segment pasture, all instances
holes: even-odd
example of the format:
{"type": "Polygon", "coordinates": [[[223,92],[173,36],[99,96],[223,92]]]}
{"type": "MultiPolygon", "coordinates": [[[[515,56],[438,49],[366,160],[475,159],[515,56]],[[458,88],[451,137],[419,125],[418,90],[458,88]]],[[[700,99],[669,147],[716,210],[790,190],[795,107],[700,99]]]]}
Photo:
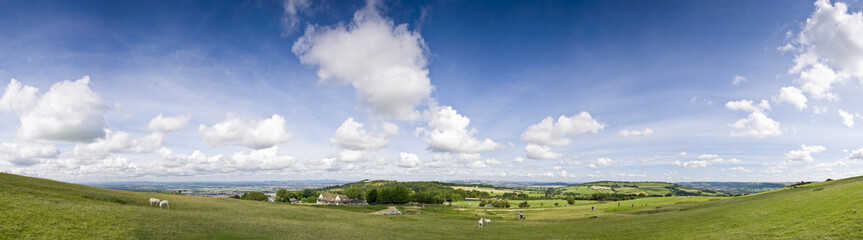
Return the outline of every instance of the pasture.
{"type": "Polygon", "coordinates": [[[402,215],[374,215],[366,213],[386,206],[365,207],[296,205],[232,199],[225,199],[111,190],[0,173],[0,235],[5,238],[64,239],[241,239],[257,238],[270,239],[339,238],[362,239],[572,239],[746,239],[760,238],[839,239],[863,239],[863,213],[857,213],[863,209],[863,178],[859,177],[778,190],[751,196],[727,198],[709,197],[673,197],[645,198],[619,202],[589,203],[566,207],[496,209],[429,206],[425,209],[399,206],[402,215]],[[171,201],[170,210],[149,206],[150,197],[171,201]],[[480,230],[476,224],[481,217],[493,220],[480,230]],[[520,210],[525,213],[526,220],[516,220],[520,210]]]}
{"type": "Polygon", "coordinates": [[[456,186],[452,186],[452,188],[456,189],[460,189],[468,191],[473,191],[473,190],[481,192],[487,192],[493,195],[501,195],[505,193],[512,193],[517,191],[505,189],[499,189],[480,187],[476,187],[456,186]]]}
{"type": "MultiPolygon", "coordinates": [[[[559,207],[564,207],[568,205],[567,200],[557,199],[555,200],[526,200],[530,206],[532,208],[544,208],[555,207],[554,203],[558,203],[559,207]]],[[[478,207],[479,201],[457,201],[451,203],[455,207],[478,207]]],[[[515,209],[519,208],[517,205],[525,200],[508,200],[511,204],[511,208],[515,209]]],[[[576,200],[574,205],[579,205],[593,203],[597,201],[585,200],[576,200]]]]}

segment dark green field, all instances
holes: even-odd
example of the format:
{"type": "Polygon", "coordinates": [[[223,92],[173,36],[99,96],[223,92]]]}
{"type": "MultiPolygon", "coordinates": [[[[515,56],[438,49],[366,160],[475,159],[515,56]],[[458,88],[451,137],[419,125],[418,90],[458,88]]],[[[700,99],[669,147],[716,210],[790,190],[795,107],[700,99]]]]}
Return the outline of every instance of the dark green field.
{"type": "Polygon", "coordinates": [[[533,208],[524,211],[528,220],[516,220],[519,209],[494,209],[432,206],[427,209],[400,207],[405,214],[389,216],[366,214],[379,208],[343,207],[319,207],[230,199],[222,199],[111,190],[8,174],[0,174],[0,234],[1,238],[73,239],[309,239],[322,237],[344,239],[859,239],[863,238],[863,199],[863,177],[811,184],[742,197],[668,197],[646,198],[620,202],[592,203],[563,207],[533,208]],[[147,205],[149,196],[171,201],[171,210],[162,210],[147,205]],[[477,229],[477,220],[481,217],[491,218],[494,222],[482,229],[477,229]]]}

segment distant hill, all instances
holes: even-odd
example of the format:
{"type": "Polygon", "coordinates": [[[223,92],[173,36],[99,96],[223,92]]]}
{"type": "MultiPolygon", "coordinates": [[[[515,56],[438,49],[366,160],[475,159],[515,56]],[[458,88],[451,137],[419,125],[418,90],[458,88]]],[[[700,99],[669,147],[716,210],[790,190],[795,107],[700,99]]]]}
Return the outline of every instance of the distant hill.
{"type": "Polygon", "coordinates": [[[734,194],[750,194],[764,192],[773,190],[783,188],[794,183],[781,183],[759,182],[681,182],[676,184],[697,188],[708,189],[734,194]]]}
{"type": "Polygon", "coordinates": [[[608,181],[600,181],[571,185],[560,189],[561,194],[565,195],[586,196],[596,194],[643,195],[651,197],[670,196],[724,196],[729,194],[724,192],[713,190],[687,186],[664,182],[630,182],[608,181]]]}

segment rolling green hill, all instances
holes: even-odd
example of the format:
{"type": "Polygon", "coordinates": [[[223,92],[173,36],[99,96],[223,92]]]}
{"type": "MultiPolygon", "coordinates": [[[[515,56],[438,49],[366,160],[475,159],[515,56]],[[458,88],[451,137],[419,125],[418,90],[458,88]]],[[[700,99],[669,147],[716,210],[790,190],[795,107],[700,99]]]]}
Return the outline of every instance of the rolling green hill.
{"type": "Polygon", "coordinates": [[[630,195],[637,195],[642,194],[651,196],[722,196],[728,194],[711,190],[685,186],[671,183],[661,182],[629,182],[601,181],[567,186],[561,189],[561,194],[565,195],[588,196],[596,193],[630,195]]]}
{"type": "Polygon", "coordinates": [[[1,238],[70,239],[305,239],[326,237],[332,238],[367,239],[671,239],[863,239],[863,201],[863,177],[810,184],[742,197],[658,197],[616,202],[578,204],[574,206],[523,209],[497,209],[430,206],[426,209],[403,206],[399,209],[406,214],[388,216],[367,214],[368,209],[361,207],[296,205],[232,199],[222,199],[111,190],[8,174],[0,174],[0,234],[1,238]],[[148,206],[148,197],[170,200],[171,210],[163,210],[148,206]],[[482,216],[494,221],[482,229],[477,228],[477,221],[482,216]],[[516,220],[519,211],[523,211],[527,220],[516,220]]]}

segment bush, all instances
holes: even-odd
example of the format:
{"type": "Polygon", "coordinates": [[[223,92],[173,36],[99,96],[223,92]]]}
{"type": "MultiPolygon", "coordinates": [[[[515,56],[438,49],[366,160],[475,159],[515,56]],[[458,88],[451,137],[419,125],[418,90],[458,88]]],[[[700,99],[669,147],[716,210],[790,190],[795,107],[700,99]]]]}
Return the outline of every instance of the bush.
{"type": "Polygon", "coordinates": [[[572,197],[567,197],[567,199],[566,200],[569,205],[574,205],[575,203],[575,199],[572,197]]]}
{"type": "Polygon", "coordinates": [[[521,208],[529,208],[530,206],[528,202],[526,201],[523,202],[518,204],[518,207],[521,208]]]}
{"type": "Polygon", "coordinates": [[[315,203],[317,202],[317,198],[315,197],[307,197],[302,199],[302,203],[315,203]]]}
{"type": "Polygon", "coordinates": [[[559,207],[559,203],[555,202],[554,205],[557,207],[559,207]]]}

